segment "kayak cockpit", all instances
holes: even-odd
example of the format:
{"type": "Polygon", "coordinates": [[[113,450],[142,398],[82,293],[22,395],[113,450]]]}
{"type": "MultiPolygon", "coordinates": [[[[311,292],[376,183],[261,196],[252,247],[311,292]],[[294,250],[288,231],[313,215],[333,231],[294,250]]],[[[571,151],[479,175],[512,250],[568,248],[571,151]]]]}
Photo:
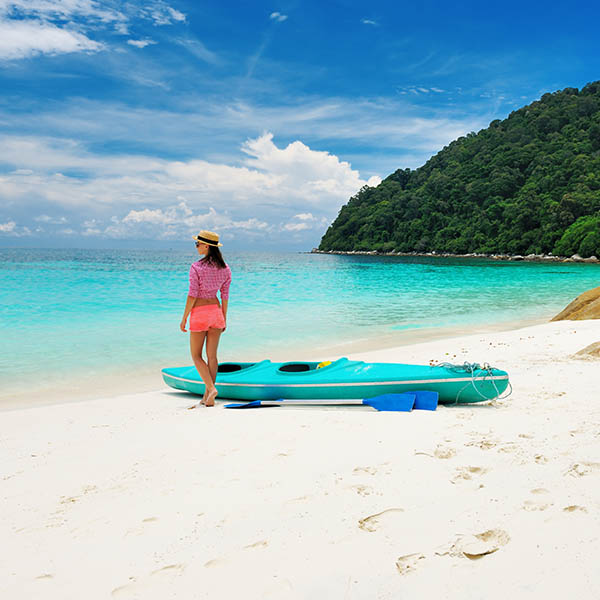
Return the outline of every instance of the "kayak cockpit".
{"type": "Polygon", "coordinates": [[[347,358],[341,358],[332,362],[327,361],[325,362],[304,362],[298,361],[285,363],[275,364],[268,360],[256,362],[239,363],[229,362],[223,362],[218,365],[218,373],[226,375],[241,372],[261,370],[265,368],[277,367],[274,372],[278,373],[289,374],[309,373],[329,371],[335,368],[343,366],[350,362],[347,358]]]}
{"type": "Polygon", "coordinates": [[[231,373],[239,371],[250,368],[258,363],[220,363],[218,366],[218,373],[231,373]]]}
{"type": "MultiPolygon", "coordinates": [[[[347,358],[344,357],[332,362],[328,361],[320,362],[300,362],[302,361],[284,363],[279,365],[276,372],[282,374],[306,374],[317,373],[322,374],[326,372],[330,372],[339,368],[347,367],[350,362],[347,358]]],[[[363,364],[361,363],[355,362],[354,364],[363,364]]]]}
{"type": "Polygon", "coordinates": [[[293,363],[286,363],[280,366],[278,370],[281,372],[298,373],[314,370],[316,370],[319,363],[315,362],[297,362],[293,363]]]}

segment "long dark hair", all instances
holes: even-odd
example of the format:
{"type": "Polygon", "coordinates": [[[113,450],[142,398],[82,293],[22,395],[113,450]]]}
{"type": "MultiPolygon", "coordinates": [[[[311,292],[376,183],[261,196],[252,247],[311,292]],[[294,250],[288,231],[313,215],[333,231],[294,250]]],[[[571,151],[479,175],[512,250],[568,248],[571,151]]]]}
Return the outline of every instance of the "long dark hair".
{"type": "Polygon", "coordinates": [[[216,246],[208,245],[208,253],[200,260],[207,263],[212,264],[220,268],[224,268],[227,266],[221,253],[220,249],[216,246]]]}

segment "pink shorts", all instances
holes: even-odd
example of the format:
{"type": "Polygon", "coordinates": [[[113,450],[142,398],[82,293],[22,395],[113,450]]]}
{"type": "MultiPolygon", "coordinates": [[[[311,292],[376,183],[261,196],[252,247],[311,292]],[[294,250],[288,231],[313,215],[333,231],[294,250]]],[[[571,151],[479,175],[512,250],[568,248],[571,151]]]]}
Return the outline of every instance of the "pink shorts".
{"type": "Polygon", "coordinates": [[[202,305],[193,308],[190,315],[190,332],[200,332],[207,331],[211,328],[221,329],[225,328],[225,321],[221,307],[217,304],[212,304],[208,305],[202,305]]]}

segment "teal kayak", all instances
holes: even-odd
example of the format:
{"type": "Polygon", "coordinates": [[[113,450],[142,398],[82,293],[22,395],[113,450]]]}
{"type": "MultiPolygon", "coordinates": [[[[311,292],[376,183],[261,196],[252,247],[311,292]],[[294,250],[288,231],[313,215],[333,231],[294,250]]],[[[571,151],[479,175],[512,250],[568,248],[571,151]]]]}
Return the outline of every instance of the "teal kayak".
{"type": "MultiPolygon", "coordinates": [[[[298,362],[274,363],[269,360],[253,363],[219,363],[216,385],[219,398],[253,401],[257,400],[296,399],[325,399],[368,398],[383,394],[422,390],[438,392],[440,403],[471,403],[495,399],[505,391],[509,384],[509,376],[505,371],[476,364],[427,366],[390,363],[369,363],[341,358],[324,366],[317,362],[298,362]]],[[[170,387],[200,395],[204,394],[204,385],[194,366],[162,369],[163,381],[170,387]]]]}

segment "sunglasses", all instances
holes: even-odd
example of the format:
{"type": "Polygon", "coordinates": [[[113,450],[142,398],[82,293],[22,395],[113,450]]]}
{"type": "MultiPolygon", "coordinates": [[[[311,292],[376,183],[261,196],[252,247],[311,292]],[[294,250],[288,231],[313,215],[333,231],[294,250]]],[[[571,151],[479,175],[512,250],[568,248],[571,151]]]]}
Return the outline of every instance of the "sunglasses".
{"type": "Polygon", "coordinates": [[[197,248],[201,245],[206,245],[201,242],[196,241],[195,243],[195,247],[197,248]]]}

